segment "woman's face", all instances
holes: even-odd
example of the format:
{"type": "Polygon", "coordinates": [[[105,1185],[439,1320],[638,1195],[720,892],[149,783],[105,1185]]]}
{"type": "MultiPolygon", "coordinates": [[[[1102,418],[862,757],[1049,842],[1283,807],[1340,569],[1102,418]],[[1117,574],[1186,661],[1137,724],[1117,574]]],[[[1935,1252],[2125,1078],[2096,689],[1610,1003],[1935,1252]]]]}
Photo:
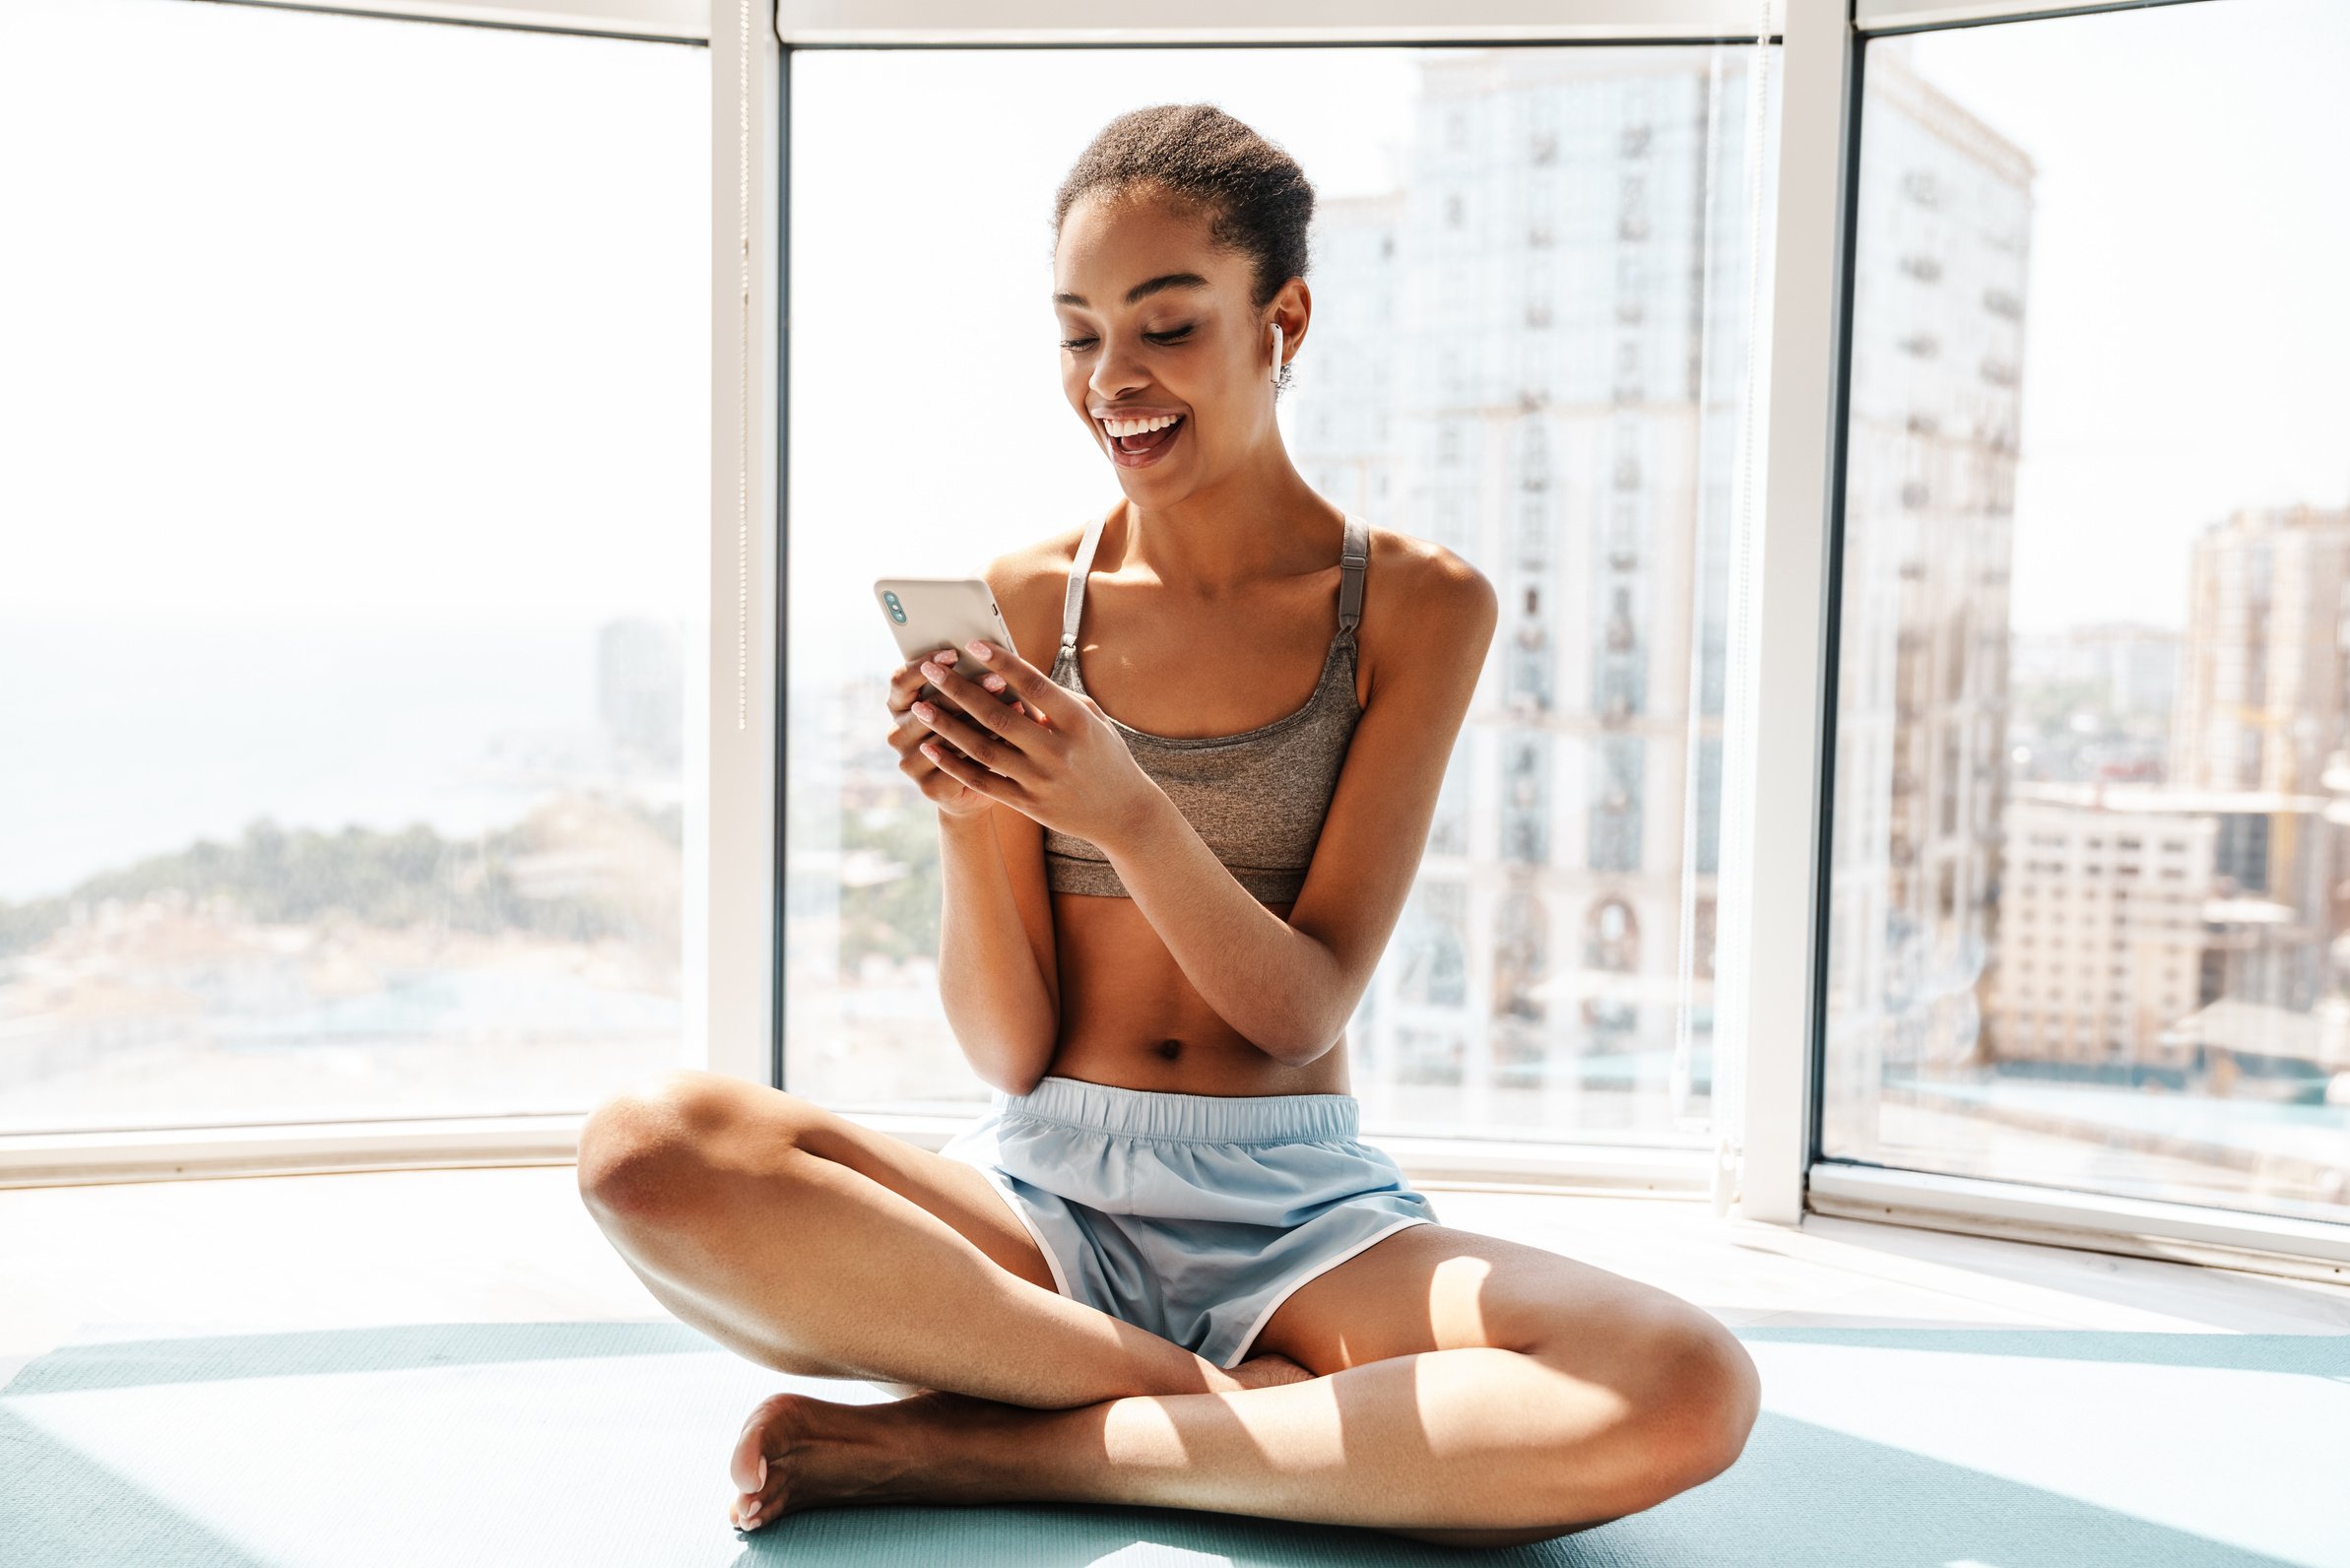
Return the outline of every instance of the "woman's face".
{"type": "Polygon", "coordinates": [[[1167,505],[1233,473],[1278,433],[1273,415],[1272,321],[1279,320],[1292,348],[1303,329],[1303,283],[1293,280],[1262,313],[1250,304],[1254,270],[1247,254],[1211,243],[1209,216],[1143,193],[1114,199],[1090,195],[1074,204],[1064,220],[1055,253],[1054,290],[1065,391],[1131,498],[1149,505],[1167,505]],[[1138,428],[1131,421],[1159,427],[1122,438],[1116,431],[1138,428]]]}

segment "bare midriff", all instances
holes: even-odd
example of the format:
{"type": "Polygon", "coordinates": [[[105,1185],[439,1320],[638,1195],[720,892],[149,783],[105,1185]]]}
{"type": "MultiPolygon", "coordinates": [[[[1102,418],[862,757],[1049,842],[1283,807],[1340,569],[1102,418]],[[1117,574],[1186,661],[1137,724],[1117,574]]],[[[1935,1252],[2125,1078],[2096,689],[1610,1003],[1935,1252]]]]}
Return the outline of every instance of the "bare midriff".
{"type": "MultiPolygon", "coordinates": [[[[1225,1096],[1349,1092],[1343,1036],[1325,1053],[1301,1067],[1284,1066],[1233,1029],[1201,997],[1132,898],[1054,891],[1052,896],[1060,978],[1061,1034],[1046,1074],[1141,1090],[1225,1096]]],[[[1264,906],[1285,921],[1293,902],[1275,902],[1264,906]]]]}

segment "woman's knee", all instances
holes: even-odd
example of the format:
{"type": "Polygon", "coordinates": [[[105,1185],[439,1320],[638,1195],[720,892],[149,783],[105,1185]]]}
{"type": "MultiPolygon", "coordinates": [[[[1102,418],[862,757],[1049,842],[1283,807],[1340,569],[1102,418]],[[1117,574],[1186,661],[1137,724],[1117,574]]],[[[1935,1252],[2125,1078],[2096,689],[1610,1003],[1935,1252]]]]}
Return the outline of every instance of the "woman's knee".
{"type": "Polygon", "coordinates": [[[745,1117],[746,1095],[755,1086],[717,1074],[678,1068],[642,1080],[601,1101],[583,1121],[579,1140],[577,1177],[582,1200],[599,1214],[642,1216],[689,1206],[702,1190],[713,1163],[722,1159],[728,1138],[745,1117]]]}
{"type": "MultiPolygon", "coordinates": [[[[1760,1380],[1742,1344],[1710,1314],[1662,1292],[1653,1292],[1610,1324],[1608,1360],[1615,1370],[1603,1376],[1623,1413],[1611,1426],[1602,1454],[1582,1435],[1553,1463],[1560,1489],[1560,1516],[1582,1530],[1644,1510],[1720,1474],[1738,1458],[1759,1409],[1760,1380]]],[[[1594,1374],[1586,1361],[1574,1373],[1588,1381],[1594,1374]]]]}
{"type": "Polygon", "coordinates": [[[1741,1453],[1760,1409],[1760,1378],[1746,1349],[1725,1326],[1698,1308],[1681,1304],[1646,1335],[1650,1372],[1641,1391],[1641,1408],[1633,1423],[1649,1497],[1631,1499],[1641,1508],[1709,1480],[1730,1468],[1741,1453]]]}

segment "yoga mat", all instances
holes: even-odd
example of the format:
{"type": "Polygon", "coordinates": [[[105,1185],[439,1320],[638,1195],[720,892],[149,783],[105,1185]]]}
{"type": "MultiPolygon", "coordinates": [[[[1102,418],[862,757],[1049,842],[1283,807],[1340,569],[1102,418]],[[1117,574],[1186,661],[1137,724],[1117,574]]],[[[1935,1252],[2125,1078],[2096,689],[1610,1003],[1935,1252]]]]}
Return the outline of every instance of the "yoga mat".
{"type": "Polygon", "coordinates": [[[2030,1330],[1748,1330],[1740,1333],[1763,1370],[1767,1407],[1739,1464],[1714,1481],[1641,1515],[1535,1546],[1467,1552],[1367,1532],[1190,1511],[1119,1506],[864,1507],[809,1511],[743,1538],[726,1526],[725,1456],[751,1405],[786,1386],[843,1402],[882,1399],[870,1385],[779,1376],[669,1322],[432,1325],[67,1345],[29,1363],[0,1395],[0,1565],[138,1564],[143,1568],[414,1568],[418,1565],[853,1565],[857,1568],[1266,1568],[1459,1564],[1542,1568],[1701,1568],[1707,1564],[1947,1568],[2299,1564],[2350,1567],[2350,1338],[2120,1334],[2030,1330]]]}

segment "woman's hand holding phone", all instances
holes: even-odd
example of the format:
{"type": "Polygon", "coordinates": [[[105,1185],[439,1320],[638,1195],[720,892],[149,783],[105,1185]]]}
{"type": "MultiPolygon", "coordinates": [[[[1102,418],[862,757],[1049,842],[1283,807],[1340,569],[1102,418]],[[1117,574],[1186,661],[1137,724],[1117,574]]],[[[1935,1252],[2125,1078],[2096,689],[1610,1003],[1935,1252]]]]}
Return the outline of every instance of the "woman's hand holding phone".
{"type": "MultiPolygon", "coordinates": [[[[913,779],[920,791],[945,817],[976,817],[994,804],[938,767],[919,748],[935,742],[935,731],[910,711],[927,680],[920,668],[921,661],[907,661],[892,674],[886,704],[893,720],[887,739],[900,757],[899,769],[913,779]]],[[[958,663],[956,650],[947,649],[932,655],[933,660],[948,660],[947,669],[958,663]]],[[[991,672],[986,679],[990,692],[1003,691],[1006,682],[991,672]]],[[[994,698],[995,705],[1005,706],[1001,698],[994,698]]]]}
{"type": "Polygon", "coordinates": [[[1016,809],[1044,826],[1100,844],[1116,840],[1146,814],[1160,794],[1091,697],[1060,686],[1011,649],[982,639],[948,660],[915,661],[911,676],[899,674],[910,699],[925,679],[944,695],[944,703],[913,702],[907,713],[931,738],[916,742],[907,768],[929,799],[949,815],[963,816],[993,802],[1016,809]],[[916,771],[921,761],[930,762],[938,778],[916,771]]]}

